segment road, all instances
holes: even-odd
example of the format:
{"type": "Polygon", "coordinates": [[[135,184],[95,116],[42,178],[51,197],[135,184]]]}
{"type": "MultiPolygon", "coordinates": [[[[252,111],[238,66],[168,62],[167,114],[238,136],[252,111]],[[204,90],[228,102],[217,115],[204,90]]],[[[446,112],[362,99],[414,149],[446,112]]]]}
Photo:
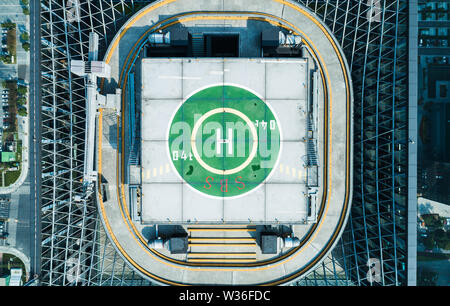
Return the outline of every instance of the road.
{"type": "Polygon", "coordinates": [[[30,95],[29,107],[30,121],[29,127],[30,127],[29,165],[30,195],[29,207],[30,213],[30,220],[32,220],[32,229],[30,233],[30,253],[31,271],[36,274],[40,274],[40,251],[41,253],[40,243],[41,239],[40,234],[40,172],[41,162],[40,145],[41,134],[40,123],[40,95],[41,97],[40,88],[40,10],[39,1],[30,1],[30,95]]]}

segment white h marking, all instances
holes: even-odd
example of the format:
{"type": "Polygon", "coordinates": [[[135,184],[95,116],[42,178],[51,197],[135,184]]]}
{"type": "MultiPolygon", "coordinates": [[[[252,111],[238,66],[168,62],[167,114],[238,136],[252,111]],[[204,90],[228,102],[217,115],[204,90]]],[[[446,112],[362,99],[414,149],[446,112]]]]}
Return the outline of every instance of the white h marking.
{"type": "Polygon", "coordinates": [[[227,134],[228,139],[221,139],[221,129],[219,128],[217,129],[216,130],[216,152],[218,155],[221,154],[221,146],[224,142],[227,146],[228,154],[233,154],[233,142],[232,144],[233,138],[233,133],[231,128],[228,129],[227,134]]]}

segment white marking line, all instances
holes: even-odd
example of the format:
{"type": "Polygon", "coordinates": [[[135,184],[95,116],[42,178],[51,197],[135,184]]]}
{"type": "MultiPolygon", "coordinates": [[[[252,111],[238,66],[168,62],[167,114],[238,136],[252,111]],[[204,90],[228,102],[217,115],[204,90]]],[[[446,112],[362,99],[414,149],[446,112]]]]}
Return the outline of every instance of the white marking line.
{"type": "Polygon", "coordinates": [[[225,73],[222,71],[210,71],[210,74],[213,75],[222,75],[225,73]]]}

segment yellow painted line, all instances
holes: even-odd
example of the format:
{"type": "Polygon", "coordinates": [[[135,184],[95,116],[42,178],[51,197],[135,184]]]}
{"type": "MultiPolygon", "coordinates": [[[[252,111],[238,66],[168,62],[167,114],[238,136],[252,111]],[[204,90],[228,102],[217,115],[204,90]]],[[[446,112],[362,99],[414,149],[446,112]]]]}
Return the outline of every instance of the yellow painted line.
{"type": "Polygon", "coordinates": [[[188,238],[188,241],[194,242],[197,241],[251,241],[253,242],[257,240],[254,238],[239,238],[229,237],[225,237],[223,238],[188,238]]]}
{"type": "Polygon", "coordinates": [[[204,247],[216,247],[231,246],[236,247],[234,246],[243,247],[253,247],[257,245],[256,243],[188,243],[188,246],[191,247],[195,247],[199,246],[204,247]]]}
{"type": "Polygon", "coordinates": [[[213,256],[256,256],[256,252],[250,252],[246,253],[187,253],[188,257],[202,256],[206,257],[213,256]]]}
{"type": "Polygon", "coordinates": [[[164,169],[162,165],[161,165],[159,170],[159,174],[162,175],[163,175],[164,171],[164,169]]]}
{"type": "Polygon", "coordinates": [[[188,228],[188,231],[195,232],[203,232],[207,231],[216,232],[224,231],[225,232],[233,232],[242,231],[246,232],[255,231],[257,230],[254,228],[188,228]]]}
{"type": "Polygon", "coordinates": [[[293,177],[297,176],[296,175],[296,168],[292,168],[292,171],[291,172],[293,177]]]}
{"type": "Polygon", "coordinates": [[[147,174],[146,177],[148,180],[150,178],[151,174],[150,170],[148,168],[146,174],[147,174]]]}
{"type": "Polygon", "coordinates": [[[256,258],[241,258],[243,259],[229,258],[215,259],[211,258],[189,258],[188,261],[193,262],[252,262],[256,261],[256,258]]]}
{"type": "MultiPolygon", "coordinates": [[[[161,30],[168,27],[181,22],[181,20],[184,22],[189,21],[210,19],[242,19],[247,17],[236,17],[226,16],[224,17],[206,16],[193,17],[181,19],[180,16],[176,16],[180,19],[160,27],[161,30]]],[[[275,22],[271,21],[266,18],[256,17],[248,17],[249,19],[263,21],[282,27],[291,31],[291,28],[284,25],[279,22],[275,22]]],[[[140,234],[136,229],[132,223],[131,224],[135,233],[141,241],[144,241],[143,237],[140,234]]],[[[140,40],[153,28],[155,28],[155,25],[148,29],[144,34],[135,44],[133,50],[140,40]]],[[[121,189],[123,201],[126,205],[126,200],[124,196],[124,188],[122,183],[121,189]]],[[[168,260],[171,261],[174,260],[161,254],[159,256],[168,260]]],[[[289,24],[290,23],[275,16],[271,16],[272,18],[276,18],[289,24]]],[[[126,213],[129,219],[130,219],[127,206],[125,207],[126,213]]],[[[321,75],[323,81],[324,79],[323,72],[324,71],[320,70],[321,75]]],[[[125,70],[122,69],[120,81],[125,70]]],[[[269,15],[262,13],[258,14],[264,16],[269,16],[269,15]]],[[[125,76],[124,84],[126,84],[127,76],[125,76]]],[[[130,52],[127,57],[128,60],[132,52],[130,52]]],[[[300,33],[301,31],[299,29],[292,25],[291,26],[296,28],[300,33]]],[[[124,103],[124,95],[122,98],[122,103],[124,103]]],[[[124,137],[124,132],[122,129],[122,137],[124,137]]],[[[309,48],[308,42],[304,42],[309,48]]],[[[313,54],[317,61],[318,61],[317,57],[313,54]]],[[[182,14],[183,16],[190,13],[182,14]]],[[[292,32],[297,35],[296,31],[292,32]]],[[[326,86],[324,83],[324,89],[326,86]]],[[[122,117],[122,123],[124,120],[122,117]]],[[[122,168],[125,166],[122,164],[122,168]]],[[[121,81],[118,82],[121,84],[121,81]]]]}
{"type": "Polygon", "coordinates": [[[228,224],[225,222],[221,224],[204,224],[192,225],[196,227],[189,227],[192,228],[201,228],[218,227],[222,227],[227,226],[225,227],[235,226],[239,227],[248,226],[252,227],[255,225],[253,224],[228,224]]]}
{"type": "MultiPolygon", "coordinates": [[[[128,261],[136,268],[143,273],[159,281],[167,284],[176,285],[186,286],[186,284],[171,281],[160,277],[144,269],[135,262],[125,251],[118,241],[112,230],[106,215],[102,194],[100,188],[98,197],[99,199],[101,211],[104,221],[106,229],[110,235],[110,237],[113,241],[119,250],[128,261]]],[[[100,135],[98,143],[99,147],[98,148],[99,157],[98,162],[98,173],[101,174],[102,170],[102,153],[101,155],[102,147],[102,125],[103,109],[99,109],[99,125],[98,123],[99,135],[100,135]]],[[[99,185],[101,185],[101,175],[99,175],[99,185]]],[[[119,193],[118,189],[116,193],[119,193]]]]}
{"type": "Polygon", "coordinates": [[[288,175],[290,174],[289,168],[287,165],[285,169],[285,174],[288,175]]]}
{"type": "MultiPolygon", "coordinates": [[[[128,209],[126,205],[126,200],[124,196],[125,193],[123,183],[121,186],[122,198],[125,204],[125,210],[128,217],[128,219],[130,219],[128,209]]],[[[133,223],[131,223],[132,228],[133,227],[134,231],[141,241],[144,241],[142,237],[139,232],[137,232],[135,227],[133,223]]],[[[210,19],[214,19],[212,18],[206,18],[202,16],[201,17],[187,18],[186,19],[195,20],[210,19]]],[[[176,259],[175,261],[171,258],[164,256],[161,254],[158,255],[162,258],[164,258],[167,260],[176,262],[176,259]]],[[[293,258],[287,258],[282,257],[282,258],[274,261],[279,263],[276,265],[281,264],[281,259],[285,259],[288,261],[293,258]]],[[[163,26],[161,29],[172,25],[180,22],[180,20],[177,20],[168,25],[163,26]]],[[[257,20],[268,21],[267,19],[263,18],[259,18],[259,19],[256,17],[251,19],[257,20]]],[[[299,252],[304,250],[304,246],[305,247],[311,243],[311,241],[308,241],[299,252]]],[[[278,23],[278,25],[288,29],[290,28],[278,23]]],[[[322,78],[323,81],[324,79],[323,72],[322,70],[320,71],[322,78]]],[[[263,266],[259,268],[256,268],[256,270],[265,269],[263,266]]],[[[125,76],[125,79],[124,84],[126,84],[127,76],[125,76]]],[[[124,137],[124,130],[122,130],[122,137],[124,137]]],[[[124,95],[122,98],[122,103],[124,103],[124,95]]],[[[317,235],[316,231],[313,236],[313,238],[317,235]]],[[[324,203],[327,203],[325,198],[323,199],[324,203]]],[[[324,88],[328,88],[327,87],[324,83],[324,88]]],[[[122,163],[122,168],[124,167],[124,163],[122,163]]],[[[306,35],[305,36],[307,40],[309,40],[306,35]]],[[[122,116],[122,121],[123,123],[124,119],[122,116]]],[[[304,43],[309,46],[307,42],[304,43]]],[[[321,57],[321,62],[323,62],[323,60],[321,57]]],[[[324,66],[325,71],[326,70],[326,66],[324,66]]],[[[122,74],[123,72],[125,70],[122,70],[122,74]]],[[[220,19],[222,18],[218,18],[216,19],[220,19]]],[[[127,222],[127,225],[129,228],[128,224],[127,222]]],[[[284,21],[287,23],[289,22],[284,21]]],[[[327,124],[327,122],[324,123],[327,124]]],[[[121,170],[124,171],[124,169],[121,170]]],[[[328,198],[328,196],[325,197],[328,198]]],[[[230,18],[229,16],[228,19],[230,18]]],[[[238,19],[240,18],[235,18],[238,19]]],[[[328,78],[328,73],[327,76],[328,78]]]]}
{"type": "Polygon", "coordinates": [[[280,173],[283,173],[283,165],[284,164],[280,163],[280,170],[279,168],[280,173]]]}
{"type": "MultiPolygon", "coordinates": [[[[304,246],[305,247],[311,243],[317,235],[317,231],[315,231],[312,238],[313,239],[309,238],[310,240],[304,245],[300,251],[296,250],[295,249],[296,253],[294,257],[304,250],[304,246]]],[[[292,259],[292,257],[290,258],[281,258],[278,260],[276,260],[274,261],[278,263],[275,265],[281,264],[281,259],[285,259],[288,261],[292,259]]],[[[122,193],[122,197],[125,202],[124,193],[124,188],[122,183],[121,189],[122,193]]],[[[134,231],[140,237],[141,241],[142,239],[141,235],[137,232],[133,224],[130,225],[133,227],[134,231]]],[[[161,256],[167,260],[171,261],[173,259],[165,257],[160,254],[158,255],[161,256]]],[[[127,208],[125,204],[125,209],[129,220],[129,213],[127,208]]],[[[325,211],[325,216],[328,209],[328,205],[327,204],[325,211]]],[[[264,267],[259,267],[261,268],[256,268],[256,270],[265,269],[264,267]]],[[[322,70],[321,69],[322,80],[324,80],[324,78],[322,70]]],[[[324,203],[327,203],[326,199],[329,197],[327,195],[325,200],[324,198],[324,203]]],[[[206,18],[200,17],[197,18],[197,20],[200,19],[204,19],[206,18]]],[[[181,21],[175,21],[177,22],[173,22],[173,24],[180,22],[181,21]]],[[[122,99],[122,103],[124,103],[124,96],[122,99]]],[[[328,72],[327,74],[327,78],[329,79],[328,72]]],[[[321,225],[323,223],[323,219],[322,222],[318,225],[321,225]]],[[[260,18],[261,20],[265,20],[264,18],[260,18]]],[[[280,26],[282,26],[286,28],[285,26],[280,24],[280,26]]],[[[306,40],[309,40],[305,34],[306,38],[306,40]]],[[[123,169],[124,165],[122,162],[122,167],[123,169]]],[[[321,57],[321,62],[323,62],[323,60],[321,57]]],[[[326,66],[324,66],[325,71],[326,70],[326,66]]],[[[123,129],[122,131],[122,135],[124,133],[123,129]]],[[[337,53],[338,56],[341,56],[339,55],[341,54],[337,53]]],[[[307,16],[307,17],[311,19],[311,17],[307,16]]],[[[125,78],[125,84],[126,82],[126,76],[125,78]]],[[[324,87],[326,88],[326,86],[324,83],[324,87]]],[[[330,100],[331,98],[331,92],[330,94],[330,100]]],[[[348,93],[348,89],[347,87],[347,91],[348,93]]],[[[124,120],[122,117],[122,121],[124,120]]],[[[289,22],[284,21],[287,23],[289,22]]],[[[308,46],[308,43],[304,43],[307,44],[308,46]]],[[[322,226],[319,226],[319,227],[320,228],[322,226]]],[[[194,19],[192,18],[191,18],[192,20],[194,19]]],[[[324,123],[327,124],[327,122],[324,123]]],[[[341,62],[342,64],[342,59],[341,62]]],[[[331,100],[330,103],[331,105],[331,100]]],[[[128,227],[128,222],[127,225],[128,227]]]]}
{"type": "Polygon", "coordinates": [[[166,173],[170,172],[170,167],[168,163],[166,163],[165,167],[165,171],[166,173]]]}
{"type": "Polygon", "coordinates": [[[146,9],[142,11],[127,24],[125,26],[124,30],[120,32],[120,33],[117,39],[115,39],[108,53],[108,55],[105,61],[107,63],[109,63],[113,54],[114,54],[114,51],[117,47],[121,39],[125,34],[128,30],[130,28],[139,20],[145,15],[150,12],[169,3],[177,1],[178,0],[164,0],[166,1],[161,1],[161,2],[151,6],[146,9]]]}
{"type": "Polygon", "coordinates": [[[156,177],[157,175],[157,169],[155,168],[153,168],[153,176],[156,177]]]}
{"type": "Polygon", "coordinates": [[[300,169],[299,168],[298,175],[298,179],[302,179],[302,173],[300,169]]]}

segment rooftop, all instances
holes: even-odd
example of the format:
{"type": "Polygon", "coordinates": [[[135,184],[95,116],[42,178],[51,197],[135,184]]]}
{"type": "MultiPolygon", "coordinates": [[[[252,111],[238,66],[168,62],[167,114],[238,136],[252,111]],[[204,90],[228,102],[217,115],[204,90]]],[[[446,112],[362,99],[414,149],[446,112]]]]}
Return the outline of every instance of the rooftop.
{"type": "Polygon", "coordinates": [[[142,124],[141,128],[142,142],[142,222],[146,224],[157,223],[236,223],[285,224],[306,223],[308,214],[306,168],[307,145],[305,141],[307,136],[308,84],[307,75],[313,72],[314,67],[309,68],[306,59],[189,58],[179,59],[145,58],[142,64],[142,124]],[[193,158],[190,148],[190,136],[188,130],[178,130],[177,125],[186,124],[193,129],[195,116],[199,117],[213,109],[220,109],[221,113],[206,120],[200,128],[203,138],[196,141],[199,154],[198,158],[193,158]],[[224,174],[222,170],[243,165],[252,147],[251,129],[238,115],[221,112],[229,108],[239,110],[244,118],[249,118],[257,131],[258,151],[249,164],[236,173],[224,174]],[[226,138],[233,137],[234,146],[227,144],[218,145],[214,137],[226,138]],[[213,173],[199,163],[204,160],[206,164],[216,164],[221,171],[213,173]],[[180,145],[177,141],[178,137],[185,137],[186,143],[180,145]],[[229,146],[233,154],[222,154],[229,146]],[[208,146],[212,146],[212,155],[207,152],[208,146]],[[216,128],[220,129],[220,135],[216,134],[216,128]]]}
{"type": "MultiPolygon", "coordinates": [[[[352,91],[347,67],[342,52],[326,27],[304,8],[291,1],[248,0],[245,9],[238,2],[210,0],[205,8],[204,3],[193,0],[181,0],[173,2],[162,1],[144,8],[127,22],[111,43],[104,60],[111,66],[111,77],[104,88],[106,93],[114,92],[117,86],[122,89],[122,105],[120,117],[112,110],[103,109],[98,120],[98,204],[107,234],[121,255],[145,277],[166,284],[280,284],[294,280],[316,267],[329,253],[342,233],[348,214],[351,196],[351,128],[352,91]],[[152,41],[164,41],[177,24],[188,25],[189,41],[186,50],[200,52],[197,38],[222,29],[231,32],[256,21],[301,37],[302,50],[295,59],[273,57],[278,51],[258,52],[258,56],[249,58],[239,51],[238,58],[174,57],[175,46],[165,48],[174,52],[164,57],[162,46],[150,59],[146,58],[153,48],[146,40],[152,34],[163,35],[152,41]],[[281,146],[275,159],[263,167],[259,148],[273,144],[281,146]],[[135,159],[133,148],[140,145],[140,158],[135,159]],[[304,225],[304,217],[318,215],[304,225]],[[270,133],[259,133],[264,127],[263,120],[270,133]],[[306,115],[297,109],[306,108],[306,115]],[[134,122],[141,121],[141,130],[134,122]]],[[[262,29],[251,28],[247,40],[261,44],[262,29]]],[[[213,54],[236,52],[233,47],[223,51],[211,48],[213,54]]],[[[239,46],[249,41],[240,39],[239,46]]]]}

